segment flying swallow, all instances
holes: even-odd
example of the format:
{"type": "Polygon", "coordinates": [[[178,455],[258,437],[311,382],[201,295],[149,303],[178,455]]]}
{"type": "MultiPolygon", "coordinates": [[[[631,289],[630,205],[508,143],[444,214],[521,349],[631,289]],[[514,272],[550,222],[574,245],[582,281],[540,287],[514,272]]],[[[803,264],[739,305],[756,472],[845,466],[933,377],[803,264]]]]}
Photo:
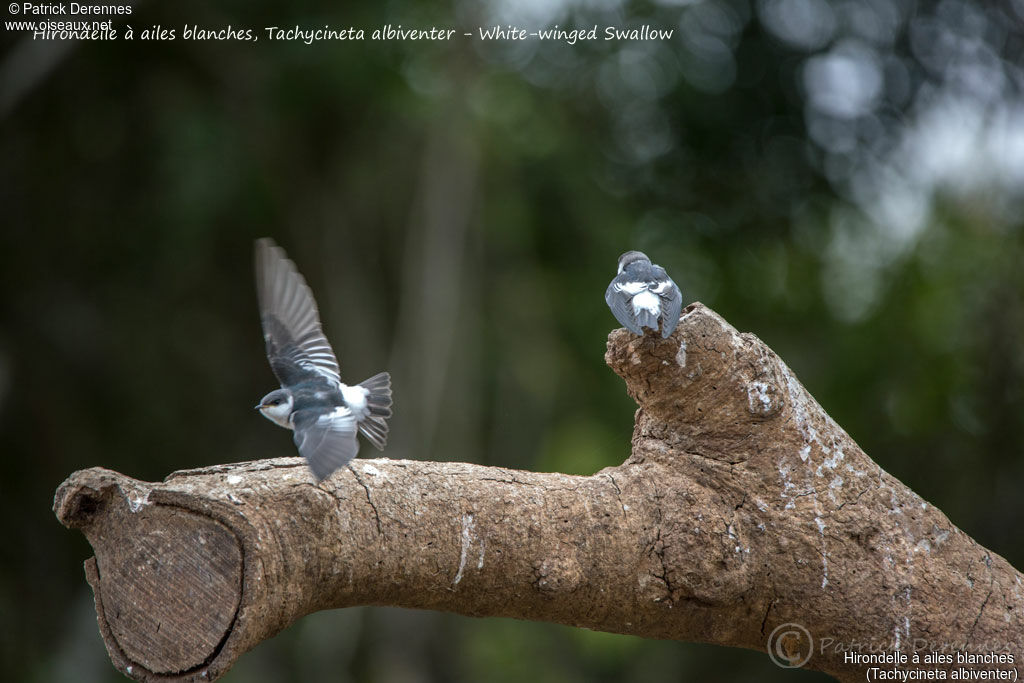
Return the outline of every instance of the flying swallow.
{"type": "Polygon", "coordinates": [[[682,293],[663,268],[652,263],[646,255],[638,251],[628,251],[619,257],[617,274],[606,290],[605,299],[615,318],[625,327],[635,334],[642,335],[645,327],[657,332],[660,326],[662,338],[667,338],[673,331],[678,323],[682,305],[682,293]]]}
{"type": "Polygon", "coordinates": [[[382,451],[386,443],[392,402],[389,372],[382,372],[352,387],[341,382],[337,359],[321,328],[317,307],[310,288],[284,251],[268,237],[255,241],[255,264],[257,291],[268,361],[282,387],[265,395],[256,407],[269,420],[294,432],[294,442],[319,482],[350,462],[359,452],[358,431],[376,447],[382,451]]]}

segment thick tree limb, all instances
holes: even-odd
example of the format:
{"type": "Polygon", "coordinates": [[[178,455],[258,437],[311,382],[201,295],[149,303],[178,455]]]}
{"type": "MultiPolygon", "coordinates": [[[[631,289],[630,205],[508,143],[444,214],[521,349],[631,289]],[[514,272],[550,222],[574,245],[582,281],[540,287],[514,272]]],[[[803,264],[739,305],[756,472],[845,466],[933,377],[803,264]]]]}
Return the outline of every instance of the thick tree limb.
{"type": "MultiPolygon", "coordinates": [[[[302,460],[291,458],[175,472],[162,483],[143,483],[99,467],[74,473],[57,491],[54,508],[62,523],[85,532],[97,555],[85,563],[104,639],[115,666],[141,680],[210,680],[222,675],[241,654],[311,611],[358,605],[391,605],[554,622],[647,637],[706,642],[765,651],[769,635],[780,625],[796,621],[815,638],[808,666],[847,680],[861,680],[867,667],[844,662],[842,648],[864,653],[891,646],[906,653],[970,651],[1013,655],[1016,663],[1002,668],[1019,676],[1024,658],[1024,579],[1003,558],[978,545],[938,511],[876,465],[818,405],[776,355],[753,335],[738,333],[710,309],[694,303],[670,339],[638,338],[620,330],[610,334],[606,358],[638,403],[632,453],[624,464],[587,477],[534,473],[456,463],[362,460],[317,487],[302,460]]],[[[774,643],[773,651],[798,656],[803,644],[791,638],[774,643]]]]}

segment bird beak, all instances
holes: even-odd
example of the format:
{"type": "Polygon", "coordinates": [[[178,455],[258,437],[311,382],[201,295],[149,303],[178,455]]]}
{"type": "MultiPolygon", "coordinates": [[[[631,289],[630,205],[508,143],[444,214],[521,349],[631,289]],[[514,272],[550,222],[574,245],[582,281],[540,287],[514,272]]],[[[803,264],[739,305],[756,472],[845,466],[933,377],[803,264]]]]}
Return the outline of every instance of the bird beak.
{"type": "Polygon", "coordinates": [[[259,410],[262,408],[262,404],[257,404],[254,408],[255,410],[259,410]]]}

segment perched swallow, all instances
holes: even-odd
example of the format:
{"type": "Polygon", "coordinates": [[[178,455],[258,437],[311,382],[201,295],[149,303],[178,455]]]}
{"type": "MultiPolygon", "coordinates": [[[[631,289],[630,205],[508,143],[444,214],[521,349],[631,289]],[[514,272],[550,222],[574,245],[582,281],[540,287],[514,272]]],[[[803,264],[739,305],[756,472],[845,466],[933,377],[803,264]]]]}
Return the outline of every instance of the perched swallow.
{"type": "Polygon", "coordinates": [[[382,372],[354,386],[341,383],[336,357],[321,328],[317,307],[309,287],[285,252],[269,238],[262,238],[255,243],[255,263],[257,291],[268,360],[282,387],[265,395],[256,407],[266,418],[294,432],[294,442],[319,482],[350,462],[358,453],[357,431],[362,433],[373,445],[382,451],[386,443],[392,400],[389,373],[382,372]]]}
{"type": "Polygon", "coordinates": [[[667,338],[677,326],[682,306],[682,293],[663,268],[652,263],[646,255],[638,251],[629,251],[619,257],[617,274],[606,290],[605,299],[615,318],[625,327],[635,334],[644,335],[643,328],[649,328],[657,332],[660,324],[662,338],[667,338]]]}

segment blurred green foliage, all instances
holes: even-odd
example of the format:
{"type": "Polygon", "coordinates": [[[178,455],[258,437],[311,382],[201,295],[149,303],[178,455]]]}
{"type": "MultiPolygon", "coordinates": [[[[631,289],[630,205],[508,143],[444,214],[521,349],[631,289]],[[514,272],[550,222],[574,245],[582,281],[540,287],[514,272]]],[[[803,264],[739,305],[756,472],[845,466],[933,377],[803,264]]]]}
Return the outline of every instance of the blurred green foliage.
{"type": "MultiPolygon", "coordinates": [[[[1024,109],[1020,89],[1020,3],[787,0],[428,3],[148,3],[135,6],[133,25],[405,27],[450,26],[468,31],[501,22],[531,27],[652,24],[678,31],[669,43],[426,43],[166,42],[56,43],[3,35],[0,77],[0,284],[0,439],[5,457],[0,487],[9,536],[0,553],[0,626],[4,672],[13,680],[119,681],[103,651],[80,564],[91,552],[79,534],[61,529],[48,509],[54,488],[73,470],[99,464],[150,481],[179,468],[294,454],[289,436],[252,413],[253,401],[275,385],[262,351],[249,258],[254,237],[275,236],[310,281],[346,378],[356,381],[386,367],[394,376],[396,411],[388,455],[584,473],[620,462],[628,452],[634,407],[601,356],[614,321],[601,298],[620,252],[638,247],[668,269],[689,299],[702,301],[773,347],[836,420],[878,461],[986,546],[1024,567],[1019,521],[1024,517],[1024,224],[1024,109]]],[[[397,610],[358,609],[313,615],[243,658],[226,681],[479,681],[822,680],[818,674],[777,670],[762,654],[614,636],[548,625],[397,610]]]]}

